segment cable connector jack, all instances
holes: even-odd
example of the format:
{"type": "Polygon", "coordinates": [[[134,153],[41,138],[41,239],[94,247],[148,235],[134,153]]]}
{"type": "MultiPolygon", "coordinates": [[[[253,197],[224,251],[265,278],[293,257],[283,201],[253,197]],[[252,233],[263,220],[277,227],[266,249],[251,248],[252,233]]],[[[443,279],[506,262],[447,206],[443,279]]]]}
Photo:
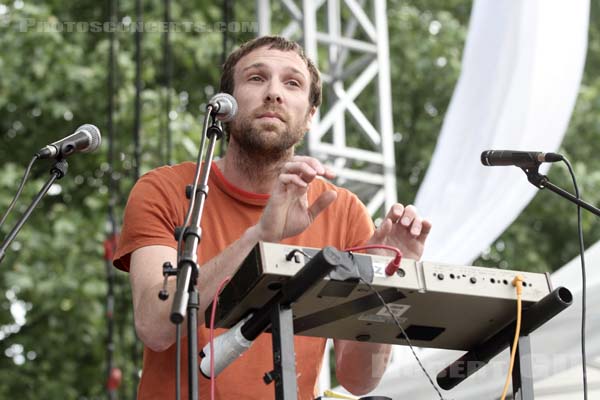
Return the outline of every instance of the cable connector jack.
{"type": "Polygon", "coordinates": [[[386,276],[391,276],[395,274],[398,270],[399,269],[402,258],[402,254],[401,253],[397,253],[393,260],[391,260],[388,264],[385,269],[386,276]]]}
{"type": "Polygon", "coordinates": [[[522,275],[516,275],[511,282],[514,287],[516,287],[516,291],[518,296],[522,296],[524,278],[523,277],[522,275]]]}
{"type": "Polygon", "coordinates": [[[381,245],[367,245],[354,247],[345,249],[344,251],[354,251],[374,249],[381,249],[393,251],[395,255],[394,259],[389,262],[385,269],[386,276],[391,276],[395,274],[398,270],[403,256],[401,251],[397,248],[392,246],[385,245],[381,245]]]}

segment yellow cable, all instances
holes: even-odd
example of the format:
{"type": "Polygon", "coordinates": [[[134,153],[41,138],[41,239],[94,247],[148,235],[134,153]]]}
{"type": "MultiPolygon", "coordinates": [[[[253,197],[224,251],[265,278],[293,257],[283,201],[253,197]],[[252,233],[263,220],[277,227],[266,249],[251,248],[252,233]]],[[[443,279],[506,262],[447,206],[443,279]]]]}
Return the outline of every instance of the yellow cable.
{"type": "Polygon", "coordinates": [[[325,396],[331,398],[335,398],[351,400],[357,400],[358,398],[353,396],[349,396],[337,393],[330,390],[325,390],[324,393],[325,396]]]}
{"type": "Polygon", "coordinates": [[[523,277],[520,275],[516,275],[511,284],[516,287],[517,299],[517,317],[515,333],[511,354],[508,374],[505,383],[503,391],[501,396],[501,400],[505,400],[511,378],[517,349],[521,326],[521,320],[522,304],[521,302],[523,277]]]}

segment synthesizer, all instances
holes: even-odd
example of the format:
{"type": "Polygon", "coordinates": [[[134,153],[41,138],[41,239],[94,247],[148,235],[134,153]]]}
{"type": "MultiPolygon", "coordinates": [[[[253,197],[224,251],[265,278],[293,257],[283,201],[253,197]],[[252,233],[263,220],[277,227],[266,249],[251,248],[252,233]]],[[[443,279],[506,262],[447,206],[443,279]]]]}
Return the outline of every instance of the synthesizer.
{"type": "MultiPolygon", "coordinates": [[[[353,253],[353,262],[373,270],[371,287],[355,279],[343,281],[327,277],[317,283],[292,305],[295,335],[323,337],[370,342],[406,345],[406,339],[396,324],[394,317],[401,325],[412,344],[421,347],[468,350],[485,340],[513,321],[516,315],[516,291],[511,282],[518,273],[524,278],[522,298],[524,309],[541,299],[553,290],[548,274],[469,266],[461,266],[432,262],[403,259],[397,272],[390,276],[385,275],[385,268],[393,257],[357,253],[353,253]],[[371,288],[390,306],[388,310],[371,288]]],[[[288,279],[296,274],[319,249],[260,242],[247,257],[221,294],[217,310],[216,327],[230,328],[253,311],[259,309],[271,299],[288,279]]]]}

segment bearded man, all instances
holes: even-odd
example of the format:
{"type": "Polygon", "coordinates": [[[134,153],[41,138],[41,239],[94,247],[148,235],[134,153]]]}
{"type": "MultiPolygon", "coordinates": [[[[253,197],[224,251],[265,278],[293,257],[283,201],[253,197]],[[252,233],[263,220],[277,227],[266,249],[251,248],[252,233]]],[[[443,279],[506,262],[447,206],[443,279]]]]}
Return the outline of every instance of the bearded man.
{"type": "MultiPolygon", "coordinates": [[[[208,342],[209,332],[205,325],[204,313],[224,278],[234,275],[243,260],[259,241],[275,242],[319,248],[331,246],[341,249],[367,244],[384,244],[398,247],[407,258],[419,259],[432,224],[420,217],[413,206],[393,205],[379,228],[375,229],[365,207],[353,193],[327,182],[334,177],[334,173],[314,158],[294,155],[294,147],[310,128],[312,118],[321,102],[321,82],[319,72],[298,44],[279,37],[266,36],[247,42],[229,56],[225,64],[221,80],[221,91],[232,94],[238,102],[239,112],[227,126],[228,144],[226,155],[211,165],[210,194],[206,201],[202,222],[203,237],[198,250],[200,269],[198,284],[200,303],[198,335],[200,349],[208,342]]],[[[163,282],[162,265],[166,260],[176,265],[176,242],[173,237],[174,228],[183,223],[188,204],[184,187],[192,182],[196,164],[188,162],[154,169],[139,180],[131,192],[125,212],[124,223],[114,262],[115,266],[130,273],[136,330],[144,345],[143,369],[139,390],[140,399],[166,399],[175,397],[175,330],[169,319],[171,301],[160,301],[157,296],[163,282]]],[[[225,369],[217,378],[216,397],[224,400],[274,399],[274,388],[263,383],[262,375],[273,368],[271,335],[263,332],[242,356],[225,369]]],[[[363,394],[375,388],[389,359],[390,345],[335,340],[336,374],[340,383],[352,393],[363,394]]],[[[296,336],[294,340],[299,400],[312,400],[317,394],[317,382],[326,339],[296,336]]],[[[200,398],[209,398],[209,381],[200,377],[200,398]]],[[[169,282],[169,292],[176,291],[173,277],[169,282]]],[[[187,370],[183,367],[182,384],[187,384],[187,370]]],[[[182,354],[187,355],[186,341],[182,341],[182,354]]],[[[185,399],[188,393],[183,387],[181,393],[185,399]]],[[[183,356],[182,366],[188,365],[183,356]]]]}

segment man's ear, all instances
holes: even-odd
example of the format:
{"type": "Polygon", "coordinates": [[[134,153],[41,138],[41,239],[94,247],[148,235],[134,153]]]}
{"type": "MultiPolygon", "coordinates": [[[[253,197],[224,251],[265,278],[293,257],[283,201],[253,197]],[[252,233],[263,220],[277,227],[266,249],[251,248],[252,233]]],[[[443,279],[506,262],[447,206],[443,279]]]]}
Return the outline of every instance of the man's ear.
{"type": "Polygon", "coordinates": [[[317,108],[313,106],[309,109],[306,119],[305,133],[306,132],[310,131],[312,125],[312,121],[313,117],[317,110],[317,108]]]}

